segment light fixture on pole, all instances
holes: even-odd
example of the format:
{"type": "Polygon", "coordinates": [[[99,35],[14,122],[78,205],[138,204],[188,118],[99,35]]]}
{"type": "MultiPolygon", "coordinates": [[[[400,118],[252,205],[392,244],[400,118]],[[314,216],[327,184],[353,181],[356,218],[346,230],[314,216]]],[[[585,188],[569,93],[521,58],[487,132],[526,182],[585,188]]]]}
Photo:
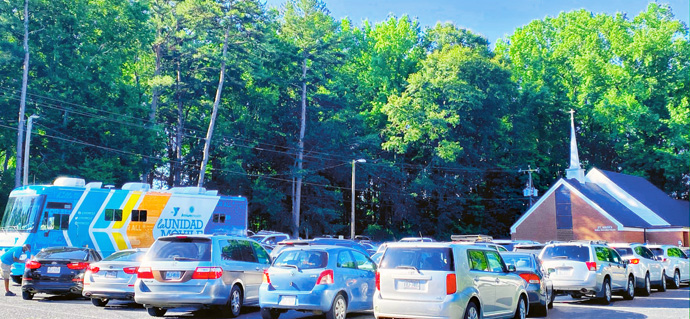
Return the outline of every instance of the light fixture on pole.
{"type": "Polygon", "coordinates": [[[32,128],[33,119],[39,118],[39,116],[34,114],[29,117],[28,119],[26,131],[26,137],[24,146],[23,173],[23,186],[26,186],[28,183],[28,177],[29,155],[29,151],[30,139],[32,128]]]}
{"type": "Polygon", "coordinates": [[[352,187],[351,192],[352,190],[351,203],[351,239],[353,239],[354,241],[355,233],[355,164],[358,163],[364,163],[367,161],[364,159],[358,159],[352,161],[352,187]]]}

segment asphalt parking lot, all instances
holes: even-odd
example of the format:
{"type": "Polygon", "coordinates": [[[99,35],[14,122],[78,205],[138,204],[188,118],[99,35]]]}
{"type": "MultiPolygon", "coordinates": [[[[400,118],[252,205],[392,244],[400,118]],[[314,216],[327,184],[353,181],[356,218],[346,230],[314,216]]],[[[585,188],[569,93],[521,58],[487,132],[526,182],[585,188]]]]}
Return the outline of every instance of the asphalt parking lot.
{"type": "MultiPolygon", "coordinates": [[[[557,296],[554,307],[549,313],[548,318],[562,319],[587,318],[604,318],[608,319],[621,318],[639,319],[644,318],[672,319],[679,318],[690,318],[690,287],[684,284],[681,289],[670,289],[665,292],[654,292],[648,297],[638,297],[630,301],[623,300],[622,297],[614,297],[614,302],[607,306],[601,305],[593,300],[581,299],[575,300],[568,296],[557,296]]],[[[0,296],[0,311],[4,318],[55,318],[59,319],[84,318],[106,319],[111,318],[151,318],[144,308],[133,303],[113,301],[103,308],[94,307],[89,300],[80,298],[76,299],[38,294],[33,300],[24,300],[19,296],[10,297],[0,296]]],[[[165,318],[200,318],[219,317],[210,311],[191,311],[191,309],[176,309],[168,312],[165,318]]],[[[283,319],[309,319],[324,318],[310,313],[291,311],[279,317],[283,319]]],[[[261,317],[256,307],[246,307],[239,319],[260,319],[261,317]]],[[[373,319],[373,312],[348,314],[348,319],[373,319]]],[[[12,291],[17,292],[21,291],[19,286],[13,284],[12,291]]]]}

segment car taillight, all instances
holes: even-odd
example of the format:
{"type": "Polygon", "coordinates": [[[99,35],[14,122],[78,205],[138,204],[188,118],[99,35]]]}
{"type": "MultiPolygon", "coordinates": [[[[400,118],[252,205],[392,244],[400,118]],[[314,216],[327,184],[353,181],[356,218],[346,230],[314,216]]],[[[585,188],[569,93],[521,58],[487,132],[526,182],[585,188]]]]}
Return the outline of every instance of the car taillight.
{"type": "Polygon", "coordinates": [[[380,291],[380,273],[378,272],[376,272],[375,277],[375,283],[376,289],[380,291]]]}
{"type": "Polygon", "coordinates": [[[223,273],[223,269],[220,267],[197,267],[194,272],[192,276],[192,279],[217,279],[221,277],[223,273]]]}
{"type": "Polygon", "coordinates": [[[96,273],[98,272],[100,268],[98,267],[93,265],[89,265],[87,268],[87,270],[93,272],[91,273],[96,273]]]}
{"type": "Polygon", "coordinates": [[[142,279],[152,279],[154,278],[152,270],[150,267],[140,267],[137,271],[137,278],[142,279]]]}
{"type": "Polygon", "coordinates": [[[82,270],[86,269],[89,265],[89,263],[83,262],[77,262],[75,263],[71,263],[67,264],[67,266],[69,269],[76,270],[82,270]]]}
{"type": "Polygon", "coordinates": [[[326,284],[333,284],[334,282],[334,275],[333,270],[328,269],[330,270],[325,270],[321,273],[317,279],[317,285],[326,284]]]}
{"type": "Polygon", "coordinates": [[[270,281],[270,277],[268,271],[269,270],[264,270],[263,275],[263,277],[262,282],[265,283],[269,284],[271,283],[270,281]]]}
{"type": "Polygon", "coordinates": [[[589,271],[595,271],[597,270],[597,266],[596,262],[586,262],[586,265],[589,271]]]}
{"type": "Polygon", "coordinates": [[[639,262],[640,260],[636,258],[634,258],[630,260],[630,263],[633,264],[639,264],[639,262]]]}
{"type": "Polygon", "coordinates": [[[446,289],[447,295],[454,294],[457,290],[456,279],[456,275],[454,274],[447,274],[446,279],[446,289]]]}
{"type": "Polygon", "coordinates": [[[519,275],[519,276],[524,279],[527,283],[532,284],[538,284],[540,283],[540,279],[539,276],[533,273],[523,273],[519,275]]]}
{"type": "Polygon", "coordinates": [[[29,269],[37,269],[41,267],[41,266],[40,262],[34,261],[30,261],[26,263],[25,267],[29,269]]]}
{"type": "Polygon", "coordinates": [[[129,275],[136,274],[138,270],[138,267],[127,267],[123,268],[123,270],[126,274],[131,274],[129,275]]]}

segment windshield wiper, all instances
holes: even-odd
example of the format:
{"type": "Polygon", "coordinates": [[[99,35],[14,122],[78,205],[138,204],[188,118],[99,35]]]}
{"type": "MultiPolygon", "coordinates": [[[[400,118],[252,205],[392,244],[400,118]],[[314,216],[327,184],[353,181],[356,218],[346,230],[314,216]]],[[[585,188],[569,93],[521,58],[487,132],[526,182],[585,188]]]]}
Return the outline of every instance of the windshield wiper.
{"type": "Polygon", "coordinates": [[[421,273],[420,272],[416,267],[413,266],[402,265],[398,266],[397,265],[396,269],[412,269],[416,271],[417,273],[421,273]]]}
{"type": "Polygon", "coordinates": [[[550,259],[566,259],[567,261],[568,257],[566,256],[552,256],[554,257],[550,257],[550,259]]]}
{"type": "Polygon", "coordinates": [[[295,268],[296,270],[301,272],[300,268],[298,266],[289,264],[282,264],[284,265],[279,265],[277,266],[282,267],[295,268]]]}
{"type": "Polygon", "coordinates": [[[179,256],[175,256],[174,258],[173,256],[173,260],[178,261],[189,261],[198,260],[195,258],[183,257],[179,256]]]}

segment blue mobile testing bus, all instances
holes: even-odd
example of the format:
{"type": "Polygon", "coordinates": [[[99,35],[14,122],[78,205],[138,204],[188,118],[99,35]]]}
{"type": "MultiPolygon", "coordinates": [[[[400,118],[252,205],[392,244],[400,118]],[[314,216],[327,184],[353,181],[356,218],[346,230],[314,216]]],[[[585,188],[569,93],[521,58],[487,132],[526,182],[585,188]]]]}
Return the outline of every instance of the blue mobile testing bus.
{"type": "MultiPolygon", "coordinates": [[[[235,196],[222,196],[201,187],[176,187],[169,190],[151,190],[147,183],[125,183],[121,189],[104,188],[100,182],[85,183],[84,179],[60,177],[51,185],[35,185],[19,187],[11,192],[0,225],[0,251],[27,243],[31,245],[31,256],[45,247],[62,246],[92,247],[105,257],[118,250],[149,247],[160,236],[182,234],[205,234],[220,233],[245,236],[247,229],[248,207],[247,198],[235,196]]],[[[12,268],[12,278],[19,283],[25,266],[16,262],[12,268]]]]}

